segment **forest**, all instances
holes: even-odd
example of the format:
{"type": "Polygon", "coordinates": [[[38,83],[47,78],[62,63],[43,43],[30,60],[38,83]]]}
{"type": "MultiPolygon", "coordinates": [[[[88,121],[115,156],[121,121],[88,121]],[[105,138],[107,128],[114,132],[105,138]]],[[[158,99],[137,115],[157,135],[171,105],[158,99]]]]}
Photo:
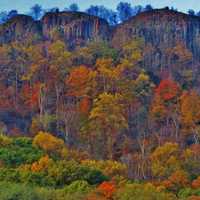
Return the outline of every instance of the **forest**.
{"type": "Polygon", "coordinates": [[[0,45],[0,190],[0,200],[149,200],[200,200],[200,113],[199,70],[192,51],[182,42],[178,40],[174,48],[166,48],[163,54],[168,56],[166,62],[158,68],[154,68],[145,64],[146,52],[153,52],[143,37],[135,37],[122,44],[121,49],[114,48],[107,40],[93,40],[82,46],[69,47],[57,28],[50,31],[51,39],[47,40],[30,37],[20,41],[15,40],[0,45]]]}

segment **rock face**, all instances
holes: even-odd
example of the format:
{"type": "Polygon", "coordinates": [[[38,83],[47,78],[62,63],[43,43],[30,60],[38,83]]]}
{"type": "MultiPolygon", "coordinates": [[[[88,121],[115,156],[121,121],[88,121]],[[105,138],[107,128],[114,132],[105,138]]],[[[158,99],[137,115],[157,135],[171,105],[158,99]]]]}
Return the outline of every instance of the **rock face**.
{"type": "Polygon", "coordinates": [[[61,38],[70,46],[83,45],[87,42],[91,40],[108,40],[109,36],[109,27],[108,23],[104,20],[84,13],[78,12],[59,12],[55,13],[48,13],[39,21],[34,21],[31,17],[23,15],[19,15],[11,19],[6,23],[0,26],[0,44],[4,43],[8,43],[14,41],[18,41],[32,38],[33,37],[41,38],[45,40],[51,40],[55,32],[59,32],[61,38]]]}
{"type": "Polygon", "coordinates": [[[47,39],[51,39],[52,35],[53,34],[51,33],[58,29],[61,35],[64,39],[70,46],[79,45],[84,45],[87,41],[94,40],[102,39],[103,40],[108,40],[109,36],[109,28],[108,23],[104,20],[84,13],[76,12],[78,13],[72,12],[62,12],[58,13],[49,13],[44,16],[41,22],[42,22],[43,32],[43,36],[47,39]]]}
{"type": "Polygon", "coordinates": [[[59,38],[65,41],[69,47],[84,46],[88,41],[103,40],[111,41],[112,46],[118,49],[120,49],[124,43],[128,42],[135,37],[143,37],[145,42],[144,61],[144,67],[149,68],[152,70],[168,65],[170,66],[168,53],[179,44],[179,49],[184,48],[193,54],[192,64],[200,62],[200,17],[191,16],[178,12],[165,9],[159,9],[142,13],[136,16],[112,29],[105,20],[80,12],[62,12],[48,13],[39,21],[34,21],[31,17],[23,15],[19,15],[9,20],[7,23],[0,25],[0,44],[7,43],[14,41],[23,41],[27,39],[35,38],[45,40],[52,40],[55,36],[59,34],[59,38]]]}
{"type": "Polygon", "coordinates": [[[140,37],[144,38],[146,50],[145,55],[145,66],[153,66],[156,68],[166,65],[168,60],[166,51],[176,47],[178,44],[182,44],[182,46],[189,50],[193,55],[193,60],[200,61],[200,17],[190,16],[185,14],[170,10],[166,9],[160,9],[158,10],[154,10],[147,12],[142,13],[132,18],[131,19],[115,28],[113,32],[112,43],[115,48],[121,48],[122,45],[130,40],[135,37],[140,37]]]}
{"type": "Polygon", "coordinates": [[[41,36],[42,30],[42,26],[41,28],[40,22],[37,22],[32,19],[33,18],[25,15],[19,15],[17,16],[12,18],[5,23],[1,25],[0,26],[0,44],[7,43],[14,41],[22,41],[26,39],[30,39],[34,37],[35,36],[41,36]]]}

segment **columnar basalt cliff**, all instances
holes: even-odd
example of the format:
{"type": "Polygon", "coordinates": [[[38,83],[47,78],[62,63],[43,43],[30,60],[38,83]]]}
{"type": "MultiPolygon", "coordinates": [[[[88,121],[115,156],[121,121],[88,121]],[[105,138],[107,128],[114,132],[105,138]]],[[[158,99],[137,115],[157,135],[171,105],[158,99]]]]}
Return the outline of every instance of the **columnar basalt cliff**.
{"type": "Polygon", "coordinates": [[[34,21],[32,18],[32,17],[24,15],[19,15],[12,18],[5,23],[1,25],[0,26],[0,44],[7,43],[15,41],[22,41],[26,39],[31,39],[35,36],[41,37],[42,35],[42,28],[40,22],[34,21]]]}
{"type": "Polygon", "coordinates": [[[142,13],[130,19],[124,23],[116,27],[113,32],[112,43],[115,48],[121,48],[123,44],[136,37],[142,37],[145,42],[145,55],[144,66],[149,67],[154,67],[154,69],[158,69],[160,66],[164,67],[171,64],[174,60],[169,61],[169,54],[171,49],[177,50],[177,45],[178,45],[185,49],[193,54],[193,62],[200,62],[200,18],[195,16],[190,16],[179,12],[173,11],[166,9],[159,9],[146,12],[142,13]]]}
{"type": "Polygon", "coordinates": [[[177,51],[178,48],[183,48],[187,51],[193,53],[192,64],[200,61],[200,17],[191,16],[178,12],[165,9],[159,9],[142,13],[115,27],[114,29],[110,27],[106,21],[94,16],[79,12],[62,12],[48,13],[39,21],[34,21],[31,17],[23,15],[19,15],[9,20],[7,23],[0,25],[0,44],[7,43],[14,41],[22,41],[33,38],[33,39],[52,40],[55,35],[55,32],[59,34],[60,39],[64,40],[69,47],[84,46],[88,41],[104,40],[111,41],[112,46],[118,49],[120,49],[124,43],[126,43],[136,37],[143,37],[145,42],[144,59],[144,67],[148,67],[153,69],[158,69],[162,67],[166,67],[174,63],[173,56],[169,56],[172,50],[177,51]]]}
{"type": "Polygon", "coordinates": [[[61,35],[68,44],[73,46],[76,45],[84,45],[87,41],[94,40],[94,41],[99,39],[106,40],[108,39],[109,35],[109,28],[108,23],[104,20],[84,13],[76,12],[78,13],[72,12],[62,12],[58,13],[48,13],[41,19],[43,30],[43,36],[47,39],[51,39],[52,37],[52,32],[56,30],[59,31],[61,35]]]}
{"type": "Polygon", "coordinates": [[[36,39],[51,40],[55,32],[59,32],[60,36],[69,46],[84,45],[89,41],[94,40],[108,40],[109,36],[109,31],[110,27],[106,21],[97,17],[89,15],[79,12],[56,12],[54,13],[48,13],[39,21],[34,21],[31,17],[23,15],[19,15],[11,19],[7,23],[0,25],[0,44],[4,43],[8,43],[14,41],[18,41],[22,40],[29,39],[35,36],[36,39]]]}

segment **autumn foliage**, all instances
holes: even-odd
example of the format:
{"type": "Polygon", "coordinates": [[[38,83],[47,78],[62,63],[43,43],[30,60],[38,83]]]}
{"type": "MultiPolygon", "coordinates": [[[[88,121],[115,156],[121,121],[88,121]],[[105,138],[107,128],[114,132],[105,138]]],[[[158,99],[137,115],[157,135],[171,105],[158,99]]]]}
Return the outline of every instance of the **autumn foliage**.
{"type": "Polygon", "coordinates": [[[198,199],[200,194],[200,104],[198,62],[191,70],[192,53],[182,42],[175,42],[170,49],[163,50],[163,56],[169,59],[167,67],[161,65],[144,67],[144,55],[147,51],[150,56],[161,49],[154,49],[141,38],[135,38],[122,46],[118,51],[105,42],[99,41],[88,41],[87,45],[74,48],[69,47],[59,36],[63,31],[55,29],[51,31],[52,41],[33,40],[18,42],[13,41],[0,47],[0,175],[0,199],[3,198],[5,188],[11,188],[7,194],[24,189],[26,195],[36,194],[40,196],[21,198],[33,200],[44,198],[59,200],[67,199],[71,200],[128,200],[132,199],[153,200],[179,200],[198,199]]]}
{"type": "Polygon", "coordinates": [[[45,151],[45,152],[50,153],[60,153],[63,147],[64,147],[64,143],[63,140],[59,139],[55,137],[49,133],[43,132],[39,132],[35,137],[33,141],[33,143],[36,147],[37,146],[45,151]]]}
{"type": "Polygon", "coordinates": [[[103,194],[103,196],[107,197],[105,198],[107,199],[111,199],[112,197],[112,196],[116,190],[115,185],[113,183],[107,182],[103,182],[102,184],[98,186],[97,190],[99,190],[99,192],[103,194]]]}
{"type": "Polygon", "coordinates": [[[156,87],[155,94],[157,95],[164,101],[168,101],[172,100],[176,97],[177,97],[180,91],[180,88],[177,83],[169,79],[165,80],[162,80],[157,88],[156,87]]]}

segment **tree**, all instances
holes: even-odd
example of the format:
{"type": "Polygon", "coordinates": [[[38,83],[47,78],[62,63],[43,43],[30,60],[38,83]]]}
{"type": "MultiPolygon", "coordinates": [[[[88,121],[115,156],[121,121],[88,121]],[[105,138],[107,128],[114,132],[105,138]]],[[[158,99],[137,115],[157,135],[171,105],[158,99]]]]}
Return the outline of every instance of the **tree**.
{"type": "Polygon", "coordinates": [[[60,155],[61,151],[64,147],[64,141],[61,139],[57,138],[49,133],[43,132],[40,131],[34,138],[33,141],[33,145],[34,145],[40,148],[49,154],[54,155],[52,154],[56,155],[60,155]]]}
{"type": "Polygon", "coordinates": [[[79,11],[79,7],[78,6],[76,3],[74,3],[69,6],[69,10],[75,12],[79,11]]]}
{"type": "Polygon", "coordinates": [[[125,177],[127,177],[127,166],[124,164],[120,162],[108,160],[100,160],[98,161],[92,160],[86,159],[88,160],[84,160],[80,163],[84,166],[94,169],[104,172],[102,173],[111,178],[114,178],[118,176],[125,177]]]}
{"type": "Polygon", "coordinates": [[[179,113],[179,99],[181,92],[180,86],[175,82],[169,79],[165,79],[167,80],[162,80],[158,86],[155,90],[155,93],[153,101],[150,112],[150,114],[152,118],[156,123],[156,132],[158,133],[157,138],[158,136],[158,143],[162,142],[163,136],[165,137],[169,137],[170,136],[176,139],[177,141],[179,138],[179,130],[180,126],[179,113]],[[169,129],[171,133],[171,135],[169,135],[169,134],[169,129]]]}
{"type": "Polygon", "coordinates": [[[20,94],[20,81],[22,80],[25,69],[25,67],[27,63],[26,56],[27,56],[26,51],[26,47],[22,43],[16,42],[12,42],[14,43],[10,44],[7,50],[7,57],[8,65],[10,66],[7,66],[8,74],[10,81],[10,85],[12,85],[15,94],[13,95],[14,105],[15,109],[19,109],[20,105],[19,101],[20,99],[19,92],[20,94]]]}
{"type": "Polygon", "coordinates": [[[99,84],[103,86],[103,92],[111,92],[115,91],[116,81],[119,77],[117,75],[116,70],[113,65],[113,60],[108,58],[109,59],[104,59],[98,59],[96,63],[96,66],[99,80],[101,83],[99,84]]]}
{"type": "Polygon", "coordinates": [[[106,143],[108,148],[109,156],[110,159],[113,159],[113,150],[114,144],[116,141],[117,137],[122,130],[127,128],[128,126],[126,118],[125,119],[124,107],[122,103],[122,99],[121,95],[117,94],[111,95],[113,94],[105,93],[101,93],[98,98],[95,100],[93,109],[91,111],[89,118],[93,131],[95,130],[95,131],[99,130],[101,134],[106,136],[106,143]]]}
{"type": "Polygon", "coordinates": [[[36,20],[39,20],[42,15],[42,9],[41,5],[37,4],[36,4],[31,8],[31,12],[30,13],[32,17],[36,20]]]}
{"type": "Polygon", "coordinates": [[[145,11],[149,11],[153,10],[153,8],[151,4],[147,4],[149,5],[146,5],[144,9],[145,11]]]}
{"type": "Polygon", "coordinates": [[[181,166],[180,164],[181,164],[179,160],[179,148],[178,144],[174,143],[165,143],[163,146],[159,147],[157,147],[151,156],[151,167],[153,175],[153,176],[158,177],[161,179],[168,177],[174,172],[177,170],[179,170],[181,166]]]}
{"type": "Polygon", "coordinates": [[[140,5],[136,6],[135,5],[132,9],[132,15],[134,16],[139,14],[144,11],[144,8],[140,5]]]}
{"type": "Polygon", "coordinates": [[[192,183],[192,188],[197,189],[199,189],[200,187],[200,176],[198,176],[197,179],[193,180],[192,183]]]}
{"type": "Polygon", "coordinates": [[[66,82],[66,83],[69,87],[68,95],[80,98],[85,96],[89,96],[92,95],[94,89],[96,84],[95,81],[96,73],[92,70],[87,67],[83,66],[79,66],[71,70],[69,77],[67,77],[66,82]]]}
{"type": "Polygon", "coordinates": [[[121,22],[122,22],[126,20],[132,16],[132,11],[131,4],[126,2],[120,2],[117,6],[118,15],[121,22]]]}
{"type": "Polygon", "coordinates": [[[200,16],[200,11],[199,11],[195,14],[198,16],[200,16]]]}
{"type": "Polygon", "coordinates": [[[133,183],[134,184],[127,183],[125,184],[119,188],[119,189],[116,193],[116,199],[119,200],[129,200],[133,199],[142,200],[153,200],[157,199],[170,200],[177,200],[177,199],[176,195],[162,191],[164,190],[159,191],[157,187],[150,183],[143,184],[139,184],[133,183]]]}
{"type": "Polygon", "coordinates": [[[1,136],[0,149],[0,157],[1,163],[2,163],[7,167],[14,167],[24,164],[29,164],[36,161],[41,158],[44,154],[44,152],[37,148],[36,148],[32,145],[32,141],[31,139],[27,137],[9,138],[2,138],[1,136]]]}
{"type": "Polygon", "coordinates": [[[108,15],[106,18],[106,19],[110,25],[114,26],[118,24],[118,21],[117,12],[113,11],[114,10],[109,10],[108,15]]]}
{"type": "Polygon", "coordinates": [[[97,59],[104,58],[111,58],[114,60],[116,60],[118,55],[118,53],[115,49],[110,46],[108,42],[102,41],[95,41],[87,43],[87,46],[77,50],[73,55],[75,60],[76,60],[75,64],[78,65],[82,65],[91,66],[95,65],[97,59]]]}
{"type": "Polygon", "coordinates": [[[175,47],[165,49],[164,52],[166,54],[167,58],[166,66],[163,66],[161,68],[161,73],[167,69],[169,74],[170,75],[174,77],[180,84],[181,85],[186,85],[190,86],[193,81],[195,77],[195,75],[193,71],[194,69],[189,68],[188,66],[190,66],[192,61],[193,56],[192,53],[186,46],[183,42],[178,42],[173,46],[175,47]]]}
{"type": "Polygon", "coordinates": [[[184,150],[182,154],[183,156],[182,163],[184,170],[188,172],[189,173],[191,177],[196,177],[196,175],[200,173],[200,170],[198,166],[200,165],[200,144],[192,144],[192,145],[184,150]]]}
{"type": "Polygon", "coordinates": [[[116,190],[116,188],[114,184],[110,182],[104,182],[100,184],[97,189],[102,195],[106,197],[106,199],[111,199],[116,190]]]}
{"type": "Polygon", "coordinates": [[[86,11],[88,14],[96,16],[99,16],[99,8],[100,7],[91,5],[86,11]]]}
{"type": "Polygon", "coordinates": [[[194,16],[195,16],[195,11],[193,9],[189,9],[188,12],[189,15],[194,16]]]}
{"type": "Polygon", "coordinates": [[[155,95],[156,95],[161,98],[161,100],[165,102],[166,103],[170,103],[168,102],[172,101],[178,97],[180,90],[180,88],[177,83],[169,79],[170,80],[162,80],[159,85],[156,89],[155,91],[155,95]]]}
{"type": "Polygon", "coordinates": [[[185,132],[187,136],[188,133],[193,135],[195,143],[199,143],[199,137],[200,135],[199,130],[200,108],[200,97],[195,91],[191,91],[189,92],[184,92],[181,97],[180,99],[180,103],[181,109],[180,108],[181,114],[181,120],[183,127],[183,132],[185,132]]]}
{"type": "Polygon", "coordinates": [[[168,179],[163,181],[163,186],[164,184],[165,188],[176,193],[180,191],[180,189],[185,188],[189,186],[189,181],[188,174],[183,170],[178,170],[174,172],[173,172],[168,179]]]}
{"type": "Polygon", "coordinates": [[[8,15],[6,11],[2,11],[1,13],[0,11],[0,24],[5,23],[8,19],[8,15]]]}
{"type": "Polygon", "coordinates": [[[16,10],[12,10],[10,11],[9,12],[7,16],[9,20],[11,18],[18,15],[18,11],[16,10]]]}
{"type": "Polygon", "coordinates": [[[42,172],[47,171],[47,170],[49,166],[53,161],[54,160],[50,159],[48,155],[41,157],[39,160],[31,164],[31,171],[34,172],[42,172]]]}
{"type": "Polygon", "coordinates": [[[125,68],[130,69],[137,71],[138,70],[137,67],[138,67],[140,62],[141,62],[143,58],[144,44],[144,40],[141,38],[135,38],[135,39],[128,42],[124,44],[123,44],[122,48],[122,52],[121,63],[125,68]]]}
{"type": "Polygon", "coordinates": [[[58,7],[54,7],[50,9],[49,8],[48,12],[57,13],[59,12],[59,8],[58,7]]]}
{"type": "Polygon", "coordinates": [[[107,20],[107,22],[111,25],[116,25],[118,23],[117,14],[115,11],[105,8],[107,7],[101,6],[93,6],[93,5],[89,7],[86,11],[88,14],[92,15],[97,16],[106,20],[107,20]]]}
{"type": "MultiPolygon", "coordinates": [[[[56,104],[56,117],[58,121],[59,119],[60,105],[63,100],[64,97],[61,94],[64,89],[65,85],[65,78],[68,73],[69,73],[71,62],[71,54],[70,52],[66,50],[66,46],[65,43],[59,40],[55,40],[57,41],[51,43],[48,47],[48,52],[47,59],[49,68],[48,70],[49,74],[49,78],[47,81],[48,87],[52,89],[54,92],[56,99],[55,106],[56,104]]],[[[60,128],[58,127],[59,125],[57,121],[57,123],[57,128],[60,128]]]]}

